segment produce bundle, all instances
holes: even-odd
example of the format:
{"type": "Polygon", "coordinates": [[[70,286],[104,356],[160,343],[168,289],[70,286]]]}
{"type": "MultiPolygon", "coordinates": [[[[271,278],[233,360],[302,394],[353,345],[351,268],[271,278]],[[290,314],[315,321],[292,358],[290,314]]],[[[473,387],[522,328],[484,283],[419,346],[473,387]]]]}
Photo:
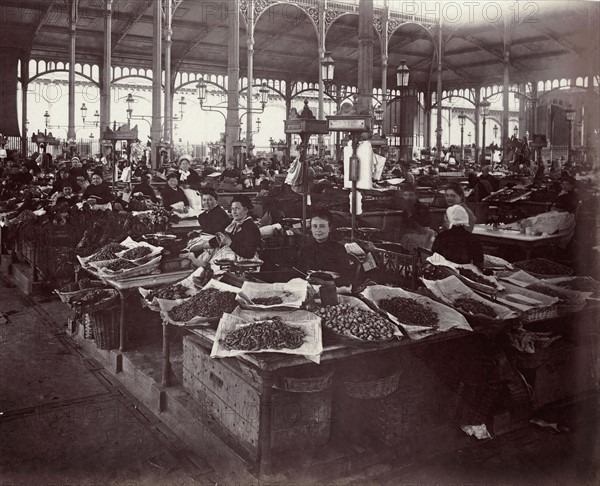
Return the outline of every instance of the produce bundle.
{"type": "Polygon", "coordinates": [[[152,248],[145,246],[141,246],[130,249],[120,256],[123,258],[129,260],[136,260],[144,257],[152,253],[152,248]]]}
{"type": "Polygon", "coordinates": [[[379,307],[399,319],[403,324],[426,327],[437,327],[439,319],[437,313],[432,310],[428,307],[420,303],[413,299],[401,297],[394,297],[387,299],[383,299],[378,303],[379,307]]]}
{"type": "Polygon", "coordinates": [[[481,284],[490,286],[494,286],[494,282],[493,282],[486,278],[469,269],[465,268],[458,268],[460,275],[470,280],[481,284]]]}
{"type": "Polygon", "coordinates": [[[543,275],[569,276],[572,272],[570,268],[543,258],[536,258],[538,259],[533,259],[515,263],[515,266],[525,271],[543,275]]]}
{"type": "Polygon", "coordinates": [[[222,344],[229,349],[252,351],[264,349],[296,349],[302,346],[306,333],[301,329],[285,324],[279,316],[273,316],[243,327],[230,332],[221,340],[222,344]]]}
{"type": "Polygon", "coordinates": [[[432,265],[430,264],[423,268],[422,275],[424,279],[431,280],[441,280],[449,276],[453,275],[453,273],[449,268],[439,265],[432,265]]]}
{"type": "Polygon", "coordinates": [[[97,289],[83,294],[75,298],[71,299],[70,303],[75,306],[79,306],[84,307],[90,306],[113,296],[113,292],[108,289],[97,289]]]}
{"type": "Polygon", "coordinates": [[[113,260],[117,258],[116,253],[127,250],[127,247],[117,243],[109,243],[94,254],[90,257],[89,262],[102,261],[113,260]]]}
{"type": "Polygon", "coordinates": [[[478,300],[470,298],[461,298],[454,301],[454,305],[460,310],[466,313],[473,314],[473,315],[480,314],[484,315],[491,318],[495,318],[496,314],[493,308],[482,302],[478,300]]]}
{"type": "Polygon", "coordinates": [[[152,302],[156,298],[170,300],[174,300],[187,298],[188,288],[183,285],[178,283],[179,284],[171,285],[161,288],[152,290],[147,294],[146,299],[147,301],[152,302]]]}
{"type": "Polygon", "coordinates": [[[236,294],[232,292],[228,292],[215,289],[205,289],[201,290],[187,301],[175,307],[169,311],[169,317],[173,320],[179,322],[186,322],[197,316],[202,317],[221,317],[224,312],[231,313],[236,306],[236,294]]]}
{"type": "Polygon", "coordinates": [[[127,260],[118,259],[110,262],[103,268],[114,272],[129,269],[134,268],[137,266],[135,264],[127,260]]]}
{"type": "Polygon", "coordinates": [[[333,306],[329,306],[322,308],[318,311],[324,325],[329,328],[338,333],[352,336],[363,340],[372,341],[384,341],[392,338],[395,330],[391,322],[372,312],[345,304],[340,304],[333,306]]]}
{"type": "Polygon", "coordinates": [[[554,283],[554,285],[570,290],[582,292],[590,292],[596,296],[600,291],[600,285],[595,281],[584,278],[574,278],[576,279],[554,283]]]}
{"type": "Polygon", "coordinates": [[[564,299],[564,295],[560,292],[550,287],[545,286],[543,285],[535,284],[527,287],[527,289],[536,292],[552,297],[558,298],[562,300],[564,299]]]}
{"type": "Polygon", "coordinates": [[[252,303],[259,305],[274,305],[281,304],[283,303],[283,299],[281,297],[277,296],[272,296],[270,297],[257,297],[252,299],[252,303]]]}

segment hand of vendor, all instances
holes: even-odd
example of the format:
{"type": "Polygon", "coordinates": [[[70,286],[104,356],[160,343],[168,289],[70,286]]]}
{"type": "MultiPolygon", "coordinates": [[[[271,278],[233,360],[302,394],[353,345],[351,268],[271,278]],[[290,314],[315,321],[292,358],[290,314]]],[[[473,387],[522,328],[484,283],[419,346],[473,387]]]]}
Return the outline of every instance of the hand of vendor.
{"type": "Polygon", "coordinates": [[[222,233],[217,233],[216,237],[220,247],[226,246],[230,246],[232,242],[231,238],[226,234],[222,233]]]}

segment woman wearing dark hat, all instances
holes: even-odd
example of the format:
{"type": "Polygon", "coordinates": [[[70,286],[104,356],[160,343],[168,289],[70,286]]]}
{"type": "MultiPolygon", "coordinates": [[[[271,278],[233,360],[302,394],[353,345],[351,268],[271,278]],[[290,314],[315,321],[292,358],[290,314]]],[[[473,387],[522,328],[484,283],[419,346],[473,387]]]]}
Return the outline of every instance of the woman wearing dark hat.
{"type": "Polygon", "coordinates": [[[179,178],[177,173],[171,173],[167,175],[167,185],[161,192],[164,208],[170,209],[175,204],[182,202],[185,208],[189,207],[189,202],[183,191],[179,186],[179,178]]]}
{"type": "Polygon", "coordinates": [[[111,202],[114,198],[112,194],[111,189],[103,180],[101,171],[94,172],[91,178],[91,185],[86,188],[83,195],[84,200],[94,199],[96,204],[103,205],[111,202]]]}
{"type": "Polygon", "coordinates": [[[218,203],[218,197],[216,192],[213,189],[207,188],[202,191],[202,206],[204,211],[198,216],[198,220],[203,232],[215,235],[224,231],[229,226],[231,219],[222,207],[218,203]]]}
{"type": "Polygon", "coordinates": [[[227,246],[238,256],[242,258],[254,258],[261,243],[261,236],[259,228],[253,221],[249,214],[253,207],[252,203],[248,197],[244,195],[238,195],[233,197],[231,207],[231,211],[233,219],[227,227],[222,233],[217,233],[216,237],[209,241],[210,248],[219,248],[227,246]]]}

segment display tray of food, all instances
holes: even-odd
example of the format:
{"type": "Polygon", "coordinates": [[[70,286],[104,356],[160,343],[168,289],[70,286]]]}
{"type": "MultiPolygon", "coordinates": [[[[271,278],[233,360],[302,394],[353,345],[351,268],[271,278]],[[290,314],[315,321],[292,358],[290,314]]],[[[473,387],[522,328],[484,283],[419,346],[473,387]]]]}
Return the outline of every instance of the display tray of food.
{"type": "Polygon", "coordinates": [[[308,294],[308,282],[300,278],[296,278],[284,283],[262,283],[245,281],[242,286],[240,291],[237,296],[237,300],[242,308],[251,309],[283,309],[300,308],[307,298],[308,294]]]}
{"type": "Polygon", "coordinates": [[[532,275],[543,279],[563,277],[569,276],[573,274],[573,269],[564,265],[552,261],[544,258],[537,258],[533,259],[525,260],[514,263],[514,267],[523,270],[532,275]]]}
{"type": "Polygon", "coordinates": [[[447,331],[451,329],[460,329],[471,331],[471,327],[462,315],[453,309],[428,297],[401,289],[387,286],[376,285],[367,287],[361,294],[361,296],[376,305],[378,309],[382,311],[412,339],[419,339],[435,333],[447,331]]]}
{"type": "Polygon", "coordinates": [[[94,262],[105,261],[109,261],[118,259],[116,253],[124,251],[129,249],[122,244],[113,242],[106,245],[91,255],[84,257],[77,255],[77,258],[80,264],[84,267],[88,266],[94,262]]]}
{"type": "Polygon", "coordinates": [[[586,294],[579,291],[559,286],[547,280],[541,279],[522,270],[520,270],[510,274],[504,275],[502,279],[520,287],[545,295],[558,298],[558,307],[560,312],[576,312],[580,310],[585,306],[586,300],[586,294]]]}
{"type": "Polygon", "coordinates": [[[564,289],[580,292],[587,300],[600,300],[600,282],[590,277],[578,276],[571,276],[569,277],[561,277],[544,280],[548,283],[564,289]]]}
{"type": "Polygon", "coordinates": [[[300,355],[313,362],[319,363],[323,348],[321,328],[321,320],[316,314],[302,310],[274,313],[269,310],[263,311],[245,310],[238,308],[232,313],[225,313],[219,321],[210,357],[217,358],[233,357],[248,353],[278,353],[300,355]]]}
{"type": "Polygon", "coordinates": [[[97,312],[112,307],[118,302],[119,296],[118,291],[113,289],[101,288],[96,288],[83,291],[69,300],[70,307],[80,312],[97,312]]]}
{"type": "MultiPolygon", "coordinates": [[[[467,285],[475,290],[488,294],[494,294],[503,288],[496,277],[484,275],[482,271],[477,266],[470,264],[458,264],[448,260],[438,253],[434,253],[433,255],[427,258],[428,263],[437,266],[447,268],[462,281],[467,285]]],[[[433,280],[441,280],[441,278],[436,278],[433,280]]],[[[442,274],[438,270],[437,275],[442,274]]]]}
{"type": "Polygon", "coordinates": [[[505,282],[505,289],[496,295],[496,302],[500,303],[521,312],[521,318],[527,322],[532,322],[555,317],[558,315],[558,308],[559,298],[541,293],[505,282]]]}
{"type": "Polygon", "coordinates": [[[58,295],[62,302],[67,303],[74,297],[90,289],[101,288],[106,288],[107,286],[105,283],[99,280],[93,280],[88,278],[78,279],[78,282],[72,282],[54,290],[57,295],[58,295]]]}
{"type": "Polygon", "coordinates": [[[382,344],[386,344],[395,339],[401,339],[403,335],[398,326],[389,319],[371,308],[364,302],[356,297],[345,295],[338,295],[338,305],[321,307],[317,302],[311,310],[321,318],[325,344],[343,344],[353,347],[376,347],[382,344]]]}
{"type": "Polygon", "coordinates": [[[456,276],[451,276],[441,280],[433,281],[424,279],[423,282],[428,290],[433,295],[442,302],[456,309],[463,315],[469,318],[473,318],[480,319],[484,321],[500,321],[518,317],[518,312],[503,305],[498,304],[481,296],[465,284],[456,276]]]}
{"type": "Polygon", "coordinates": [[[91,267],[96,270],[99,276],[111,280],[120,280],[150,274],[158,271],[158,269],[162,255],[159,255],[148,261],[140,264],[137,264],[131,261],[119,258],[113,260],[92,262],[90,264],[91,267]]]}
{"type": "Polygon", "coordinates": [[[212,279],[203,289],[199,290],[189,298],[182,301],[172,300],[158,300],[162,319],[172,325],[183,327],[206,326],[219,321],[223,314],[232,312],[237,307],[236,296],[240,289],[212,279]]]}

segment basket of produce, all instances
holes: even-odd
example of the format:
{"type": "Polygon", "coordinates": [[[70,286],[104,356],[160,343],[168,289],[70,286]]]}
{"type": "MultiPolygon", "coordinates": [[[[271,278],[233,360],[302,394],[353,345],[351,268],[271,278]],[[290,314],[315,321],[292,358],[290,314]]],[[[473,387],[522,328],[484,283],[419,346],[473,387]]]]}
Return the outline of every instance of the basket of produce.
{"type": "Polygon", "coordinates": [[[300,308],[302,304],[306,301],[308,294],[308,284],[306,280],[300,278],[296,278],[284,283],[260,283],[245,281],[241,287],[241,291],[237,296],[237,300],[241,307],[251,309],[281,309],[300,308]]]}
{"type": "Polygon", "coordinates": [[[365,299],[372,302],[406,333],[412,339],[419,339],[429,335],[454,329],[472,330],[468,323],[463,316],[453,309],[428,297],[396,288],[376,285],[367,287],[361,294],[365,299]]]}
{"type": "Polygon", "coordinates": [[[78,260],[83,267],[87,266],[93,262],[107,261],[114,260],[118,258],[116,254],[117,253],[128,249],[121,244],[117,243],[109,243],[91,255],[86,257],[77,256],[78,260]]]}
{"type": "Polygon", "coordinates": [[[116,256],[122,259],[130,261],[138,264],[152,259],[161,254],[163,250],[163,248],[152,245],[146,242],[136,242],[128,238],[120,244],[128,248],[117,253],[116,256]]]}
{"type": "Polygon", "coordinates": [[[401,374],[400,370],[391,375],[374,381],[358,382],[344,382],[343,392],[354,399],[367,400],[383,398],[392,394],[398,389],[401,374]]]}
{"type": "Polygon", "coordinates": [[[503,288],[498,282],[495,277],[491,277],[484,275],[475,265],[461,265],[457,268],[458,274],[458,278],[470,287],[477,291],[488,294],[495,294],[503,288]]]}
{"type": "Polygon", "coordinates": [[[358,298],[340,295],[337,299],[341,302],[337,305],[318,308],[314,312],[321,318],[322,326],[326,340],[356,347],[372,347],[382,344],[388,343],[395,338],[401,339],[402,334],[399,328],[388,319],[371,310],[368,306],[358,298]]]}
{"type": "Polygon", "coordinates": [[[253,311],[237,309],[234,314],[225,313],[219,322],[210,357],[231,357],[249,353],[256,353],[273,352],[287,354],[302,355],[314,362],[318,363],[323,348],[320,321],[319,317],[312,313],[300,310],[288,312],[280,312],[275,316],[269,311],[253,311]]]}
{"type": "Polygon", "coordinates": [[[109,310],[99,312],[95,312],[90,314],[91,327],[95,343],[99,349],[108,350],[117,348],[119,344],[119,321],[117,312],[109,310]]]}
{"type": "Polygon", "coordinates": [[[150,309],[154,311],[160,311],[159,300],[173,301],[179,304],[193,295],[194,291],[190,287],[186,286],[181,283],[176,283],[155,289],[149,289],[139,288],[139,291],[143,298],[144,304],[150,309]]]}
{"type": "Polygon", "coordinates": [[[453,275],[457,275],[454,269],[440,265],[435,265],[428,263],[424,265],[421,271],[421,278],[428,280],[441,280],[447,277],[453,275]]]}
{"type": "Polygon", "coordinates": [[[546,279],[545,282],[556,286],[565,289],[579,292],[587,299],[600,300],[600,282],[590,277],[574,276],[576,277],[562,277],[551,279],[546,279]]]}
{"type": "Polygon", "coordinates": [[[75,310],[81,313],[85,312],[90,313],[96,312],[108,309],[115,306],[118,302],[119,296],[118,292],[113,289],[90,289],[79,294],[71,299],[69,303],[75,310]]]}
{"type": "Polygon", "coordinates": [[[509,307],[521,312],[521,319],[525,322],[533,322],[556,317],[558,314],[558,298],[540,293],[508,283],[506,282],[504,290],[496,295],[496,302],[507,305],[509,307]]]}
{"type": "Polygon", "coordinates": [[[135,277],[149,274],[158,270],[162,256],[158,255],[151,260],[142,264],[136,264],[131,261],[122,259],[113,260],[106,262],[95,262],[91,263],[91,266],[97,269],[102,277],[117,280],[135,277]]]}
{"type": "Polygon", "coordinates": [[[583,294],[577,291],[571,290],[547,283],[543,282],[529,285],[526,288],[531,291],[546,295],[552,297],[556,297],[558,300],[558,307],[559,311],[568,313],[571,312],[578,312],[584,307],[586,302],[583,294]]]}
{"type": "Polygon", "coordinates": [[[74,298],[79,294],[87,290],[97,288],[105,288],[106,286],[103,281],[97,280],[92,280],[87,278],[85,279],[81,279],[76,282],[70,283],[60,288],[55,290],[55,291],[63,303],[69,303],[70,299],[74,298]]]}
{"type": "Polygon", "coordinates": [[[564,265],[542,258],[538,258],[534,259],[526,260],[514,263],[515,267],[525,271],[533,276],[544,279],[545,278],[551,278],[564,277],[572,275],[573,269],[564,265]]]}
{"type": "Polygon", "coordinates": [[[211,281],[204,289],[200,290],[193,296],[180,303],[176,301],[160,300],[161,317],[170,324],[182,327],[201,326],[207,326],[208,324],[218,322],[225,313],[229,313],[233,311],[237,305],[236,300],[236,293],[240,289],[215,281],[211,281]]]}
{"type": "Polygon", "coordinates": [[[470,322],[477,323],[481,321],[487,322],[492,321],[500,321],[515,318],[519,315],[516,311],[511,309],[506,306],[498,304],[482,297],[476,293],[456,276],[451,276],[442,280],[436,281],[422,280],[428,290],[435,298],[452,307],[469,319],[470,322]]]}

